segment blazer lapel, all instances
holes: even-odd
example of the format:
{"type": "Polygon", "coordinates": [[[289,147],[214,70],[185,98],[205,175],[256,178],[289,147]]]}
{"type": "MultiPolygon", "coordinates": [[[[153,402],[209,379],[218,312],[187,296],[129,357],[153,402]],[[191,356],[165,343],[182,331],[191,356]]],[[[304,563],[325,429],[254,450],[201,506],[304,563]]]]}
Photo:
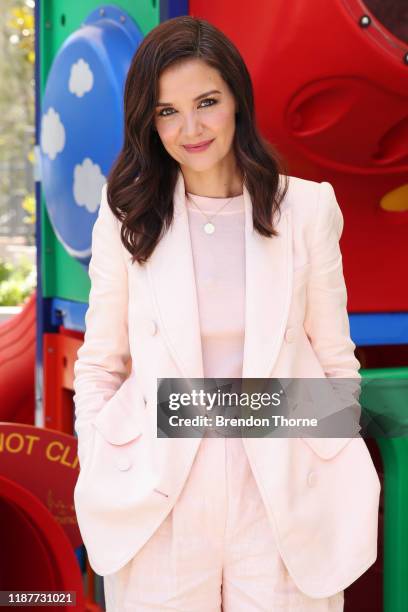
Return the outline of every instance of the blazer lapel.
{"type": "Polygon", "coordinates": [[[245,313],[245,336],[242,378],[269,378],[277,358],[288,316],[290,304],[292,275],[291,220],[290,210],[282,204],[281,215],[275,226],[280,235],[270,238],[262,236],[253,229],[252,204],[248,190],[244,186],[245,216],[246,266],[245,313]]]}
{"type": "Polygon", "coordinates": [[[199,315],[193,259],[187,210],[185,204],[185,189],[183,176],[180,169],[173,196],[174,216],[172,224],[159,242],[147,263],[147,268],[151,290],[155,299],[163,336],[170,352],[181,373],[183,378],[204,378],[203,367],[199,315]]]}
{"type": "MultiPolygon", "coordinates": [[[[290,303],[292,258],[291,239],[291,221],[290,210],[284,207],[276,227],[281,235],[271,238],[261,236],[253,229],[252,214],[252,204],[249,193],[244,184],[243,192],[245,207],[246,284],[245,293],[245,335],[242,377],[269,377],[277,357],[288,315],[290,303]]],[[[187,208],[185,204],[185,187],[182,173],[180,169],[173,197],[174,211],[173,223],[158,244],[146,265],[151,289],[155,300],[163,337],[174,360],[184,378],[204,378],[198,304],[187,208]]]]}

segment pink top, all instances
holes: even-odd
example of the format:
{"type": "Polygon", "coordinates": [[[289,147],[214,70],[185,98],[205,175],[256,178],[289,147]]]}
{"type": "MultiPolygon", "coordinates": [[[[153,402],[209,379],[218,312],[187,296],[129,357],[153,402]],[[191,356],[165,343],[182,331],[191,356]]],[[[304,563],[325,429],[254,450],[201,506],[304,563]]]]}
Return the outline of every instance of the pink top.
{"type": "Polygon", "coordinates": [[[243,194],[231,198],[215,198],[186,193],[194,199],[200,209],[210,217],[216,228],[214,234],[207,234],[203,228],[207,220],[197,207],[186,197],[186,205],[188,214],[199,310],[204,376],[212,378],[242,378],[245,310],[245,214],[243,194]]]}

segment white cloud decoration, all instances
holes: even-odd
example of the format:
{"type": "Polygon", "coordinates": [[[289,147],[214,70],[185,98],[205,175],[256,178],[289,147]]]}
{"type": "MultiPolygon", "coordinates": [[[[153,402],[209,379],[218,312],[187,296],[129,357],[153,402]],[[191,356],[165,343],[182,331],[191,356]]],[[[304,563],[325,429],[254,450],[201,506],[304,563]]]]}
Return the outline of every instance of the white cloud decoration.
{"type": "Polygon", "coordinates": [[[51,106],[46,113],[42,115],[40,142],[43,153],[49,156],[50,160],[54,160],[59,153],[61,153],[65,145],[65,129],[58,112],[51,106]]]}
{"type": "Polygon", "coordinates": [[[71,67],[68,87],[70,92],[80,98],[81,97],[92,89],[94,82],[94,77],[89,65],[85,60],[81,58],[75,63],[71,67]]]}
{"type": "Polygon", "coordinates": [[[89,158],[85,158],[81,164],[77,164],[74,168],[73,185],[73,194],[75,202],[78,206],[83,207],[90,213],[95,213],[100,205],[102,187],[106,180],[105,176],[102,173],[99,165],[95,163],[89,158]]]}

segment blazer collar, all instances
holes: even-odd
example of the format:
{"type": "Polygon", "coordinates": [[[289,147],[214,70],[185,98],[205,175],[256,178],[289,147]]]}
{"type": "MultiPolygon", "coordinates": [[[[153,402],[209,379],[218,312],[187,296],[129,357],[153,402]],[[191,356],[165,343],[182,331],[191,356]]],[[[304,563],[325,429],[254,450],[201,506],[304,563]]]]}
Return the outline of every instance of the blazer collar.
{"type": "MultiPolygon", "coordinates": [[[[242,378],[269,378],[276,360],[284,333],[290,306],[292,273],[292,232],[290,208],[284,205],[276,226],[280,236],[269,238],[260,235],[253,229],[252,204],[249,192],[244,184],[246,276],[245,301],[245,334],[242,378]]],[[[173,197],[174,213],[173,222],[156,247],[146,265],[151,290],[154,296],[163,337],[174,360],[184,378],[204,378],[198,304],[187,208],[185,202],[185,187],[183,175],[180,169],[173,197]]]]}

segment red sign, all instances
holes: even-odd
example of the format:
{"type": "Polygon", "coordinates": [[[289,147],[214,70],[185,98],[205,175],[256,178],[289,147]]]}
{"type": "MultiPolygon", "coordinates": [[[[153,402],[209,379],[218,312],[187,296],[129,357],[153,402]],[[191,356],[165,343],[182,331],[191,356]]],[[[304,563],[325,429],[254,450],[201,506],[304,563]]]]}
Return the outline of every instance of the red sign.
{"type": "Polygon", "coordinates": [[[64,529],[74,548],[80,546],[82,542],[76,519],[73,497],[73,492],[79,471],[79,466],[77,454],[77,437],[53,430],[38,428],[31,425],[0,422],[0,475],[18,484],[33,493],[46,507],[60,526],[64,529]]]}

